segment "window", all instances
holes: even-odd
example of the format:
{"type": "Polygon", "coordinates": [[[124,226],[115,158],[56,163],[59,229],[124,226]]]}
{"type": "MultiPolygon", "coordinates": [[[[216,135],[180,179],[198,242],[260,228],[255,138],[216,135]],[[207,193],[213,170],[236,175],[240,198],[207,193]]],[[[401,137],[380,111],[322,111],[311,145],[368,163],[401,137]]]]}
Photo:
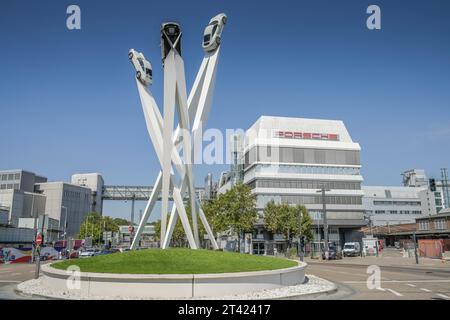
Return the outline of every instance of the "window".
{"type": "Polygon", "coordinates": [[[3,174],[1,178],[3,180],[1,181],[6,181],[7,179],[7,174],[3,174]]]}
{"type": "Polygon", "coordinates": [[[144,65],[143,60],[139,58],[137,59],[139,63],[143,70],[145,68],[144,65]]]}
{"type": "Polygon", "coordinates": [[[217,30],[218,26],[217,24],[213,27],[212,34],[211,32],[212,36],[214,36],[217,30]]]}
{"type": "Polygon", "coordinates": [[[208,34],[204,36],[204,43],[209,43],[211,36],[212,35],[208,34]]]}
{"type": "Polygon", "coordinates": [[[14,179],[15,180],[20,180],[20,173],[16,173],[14,179]]]}
{"type": "Polygon", "coordinates": [[[429,230],[429,222],[425,220],[423,220],[419,222],[419,230],[420,230],[424,231],[429,230]]]}
{"type": "Polygon", "coordinates": [[[14,174],[8,174],[8,180],[13,180],[14,178],[14,174]]]}
{"type": "Polygon", "coordinates": [[[446,229],[446,222],[445,224],[446,220],[444,219],[439,219],[434,221],[434,228],[437,230],[442,230],[446,229]]]}

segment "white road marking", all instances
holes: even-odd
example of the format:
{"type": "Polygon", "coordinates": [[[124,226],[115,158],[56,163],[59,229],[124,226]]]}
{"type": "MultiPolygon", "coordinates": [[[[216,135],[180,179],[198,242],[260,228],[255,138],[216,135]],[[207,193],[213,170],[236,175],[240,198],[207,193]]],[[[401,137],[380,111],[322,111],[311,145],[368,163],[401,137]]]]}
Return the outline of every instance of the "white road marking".
{"type": "Polygon", "coordinates": [[[402,294],[394,290],[387,288],[389,289],[385,289],[387,290],[395,295],[400,297],[403,296],[402,294]]]}
{"type": "Polygon", "coordinates": [[[412,284],[408,284],[410,283],[406,284],[411,287],[416,287],[416,285],[412,284]]]}
{"type": "Polygon", "coordinates": [[[430,290],[425,288],[421,288],[419,289],[425,292],[433,292],[430,290]]]}
{"type": "Polygon", "coordinates": [[[22,281],[10,280],[0,280],[0,283],[19,283],[22,281]]]}
{"type": "Polygon", "coordinates": [[[438,296],[445,299],[449,299],[450,301],[450,297],[443,294],[435,294],[438,296]]]}
{"type": "MultiPolygon", "coordinates": [[[[448,279],[435,279],[431,280],[397,280],[383,281],[381,282],[390,283],[411,283],[409,282],[418,283],[441,283],[446,282],[446,283],[450,282],[450,280],[448,279]]],[[[342,283],[353,284],[364,284],[367,282],[365,281],[345,281],[342,283]]]]}
{"type": "Polygon", "coordinates": [[[381,291],[385,292],[383,291],[387,291],[386,290],[380,287],[381,288],[376,288],[377,290],[381,291]]]}

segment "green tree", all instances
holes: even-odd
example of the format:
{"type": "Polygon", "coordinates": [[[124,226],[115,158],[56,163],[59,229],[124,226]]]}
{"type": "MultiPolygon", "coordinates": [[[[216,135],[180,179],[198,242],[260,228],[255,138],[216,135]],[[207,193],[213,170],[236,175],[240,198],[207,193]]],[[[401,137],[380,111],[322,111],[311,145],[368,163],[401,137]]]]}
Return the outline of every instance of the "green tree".
{"type": "Polygon", "coordinates": [[[93,243],[97,244],[103,242],[103,232],[105,231],[118,232],[118,226],[115,219],[108,216],[102,216],[96,212],[92,212],[87,215],[85,219],[80,226],[80,230],[78,236],[80,239],[88,237],[92,237],[93,243]]]}
{"type": "Polygon", "coordinates": [[[222,232],[226,230],[230,230],[237,235],[239,239],[238,244],[238,249],[240,253],[240,241],[245,231],[251,231],[258,217],[256,206],[256,195],[252,193],[250,187],[241,183],[240,182],[224,193],[219,195],[213,202],[212,208],[208,208],[208,212],[214,227],[214,232],[222,232]]]}
{"type": "Polygon", "coordinates": [[[309,241],[313,239],[312,229],[311,231],[312,220],[305,206],[302,205],[292,206],[286,203],[278,204],[271,200],[266,206],[264,210],[264,220],[266,229],[273,233],[285,235],[288,245],[288,252],[291,245],[291,239],[296,236],[300,236],[309,241]]]}

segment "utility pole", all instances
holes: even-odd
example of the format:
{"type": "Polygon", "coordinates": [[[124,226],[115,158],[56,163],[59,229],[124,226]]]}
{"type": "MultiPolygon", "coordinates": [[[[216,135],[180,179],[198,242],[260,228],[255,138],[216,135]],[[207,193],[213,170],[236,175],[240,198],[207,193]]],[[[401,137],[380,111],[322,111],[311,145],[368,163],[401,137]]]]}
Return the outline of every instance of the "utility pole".
{"type": "Polygon", "coordinates": [[[46,215],[44,213],[43,218],[43,219],[41,227],[41,232],[42,242],[36,249],[37,254],[37,258],[35,272],[35,279],[37,279],[39,278],[40,268],[40,246],[43,245],[45,240],[44,235],[44,228],[46,215]]]}
{"type": "Polygon", "coordinates": [[[135,202],[135,196],[133,193],[132,197],[131,210],[131,224],[134,228],[134,218],[135,202]]]}
{"type": "Polygon", "coordinates": [[[419,264],[418,256],[417,251],[416,237],[416,233],[414,231],[413,236],[414,248],[414,252],[415,256],[416,264],[419,264]]]}
{"type": "Polygon", "coordinates": [[[303,255],[302,240],[301,242],[302,236],[302,212],[300,212],[299,217],[299,227],[298,244],[298,254],[301,262],[302,260],[303,262],[303,255]]]}
{"type": "Polygon", "coordinates": [[[329,251],[328,241],[329,243],[328,236],[328,224],[327,220],[326,201],[326,196],[325,192],[328,191],[330,191],[330,189],[327,189],[324,184],[320,190],[316,192],[321,193],[322,197],[323,213],[323,219],[324,239],[324,243],[325,241],[324,247],[324,251],[327,252],[329,251]]]}

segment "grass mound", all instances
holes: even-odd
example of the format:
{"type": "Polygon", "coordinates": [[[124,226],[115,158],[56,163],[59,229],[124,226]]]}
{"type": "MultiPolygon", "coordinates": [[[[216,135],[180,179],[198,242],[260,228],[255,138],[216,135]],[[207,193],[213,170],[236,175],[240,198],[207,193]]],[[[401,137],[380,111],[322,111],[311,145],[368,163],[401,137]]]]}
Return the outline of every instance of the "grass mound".
{"type": "Polygon", "coordinates": [[[297,265],[297,263],[286,259],[217,251],[203,250],[177,249],[174,248],[165,250],[157,249],[151,249],[126,252],[88,258],[84,259],[68,260],[50,265],[57,269],[66,269],[70,266],[75,265],[81,268],[81,272],[112,273],[123,274],[191,274],[214,273],[245,272],[251,271],[272,270],[292,267],[297,265]]]}

